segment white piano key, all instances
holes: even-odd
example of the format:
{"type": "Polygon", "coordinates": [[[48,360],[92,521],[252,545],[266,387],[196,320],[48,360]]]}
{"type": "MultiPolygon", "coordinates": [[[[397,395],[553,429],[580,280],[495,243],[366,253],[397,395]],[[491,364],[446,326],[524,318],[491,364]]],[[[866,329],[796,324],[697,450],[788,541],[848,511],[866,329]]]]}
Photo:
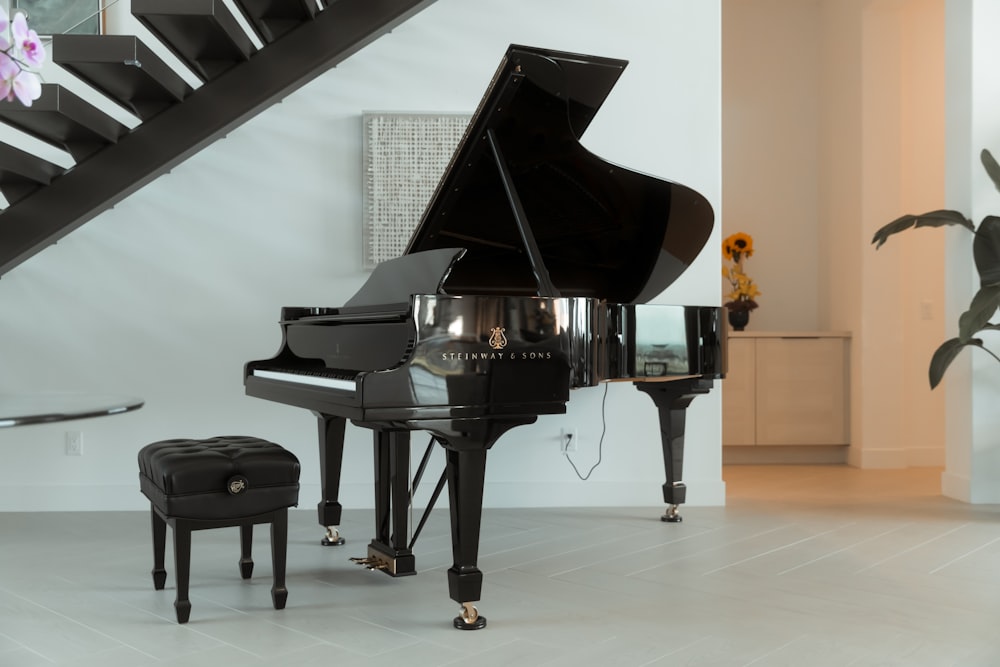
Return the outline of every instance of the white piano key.
{"type": "Polygon", "coordinates": [[[300,374],[260,369],[256,369],[251,373],[256,377],[293,383],[343,390],[352,392],[356,390],[356,381],[321,376],[300,374]]]}

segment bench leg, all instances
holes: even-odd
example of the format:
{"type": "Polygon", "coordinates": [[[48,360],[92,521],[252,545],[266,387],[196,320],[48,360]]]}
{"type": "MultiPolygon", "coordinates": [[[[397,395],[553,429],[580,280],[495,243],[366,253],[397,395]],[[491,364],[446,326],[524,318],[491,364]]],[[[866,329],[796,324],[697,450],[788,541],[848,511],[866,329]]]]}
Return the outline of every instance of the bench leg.
{"type": "Polygon", "coordinates": [[[253,532],[253,523],[245,523],[240,525],[241,553],[241,557],[239,563],[240,572],[243,579],[249,579],[252,575],[254,564],[251,555],[253,532]]]}
{"type": "Polygon", "coordinates": [[[274,512],[271,524],[271,539],[273,582],[271,593],[274,608],[279,610],[285,608],[288,593],[285,583],[288,525],[288,515],[287,508],[274,512]]]}
{"type": "Polygon", "coordinates": [[[173,517],[165,518],[152,507],[151,520],[153,539],[154,567],[152,572],[156,590],[164,589],[166,574],[164,558],[167,524],[173,528],[174,561],[176,584],[176,599],[174,603],[177,622],[183,624],[190,619],[191,603],[189,599],[190,565],[192,541],[192,532],[199,529],[239,525],[241,546],[240,571],[244,579],[250,578],[253,567],[251,552],[254,520],[270,523],[273,573],[273,582],[271,593],[274,609],[285,609],[288,593],[285,582],[287,554],[288,522],[288,509],[284,508],[237,524],[224,521],[201,521],[173,517]]]}
{"type": "Polygon", "coordinates": [[[155,590],[161,590],[165,587],[166,571],[164,566],[165,554],[166,530],[167,526],[165,521],[156,511],[151,505],[151,519],[153,546],[153,552],[154,566],[152,572],[153,581],[155,590]]]}
{"type": "Polygon", "coordinates": [[[191,604],[188,598],[190,571],[191,533],[191,526],[185,521],[181,519],[175,519],[173,525],[174,531],[174,546],[177,596],[174,604],[178,623],[186,623],[190,616],[191,604]]]}

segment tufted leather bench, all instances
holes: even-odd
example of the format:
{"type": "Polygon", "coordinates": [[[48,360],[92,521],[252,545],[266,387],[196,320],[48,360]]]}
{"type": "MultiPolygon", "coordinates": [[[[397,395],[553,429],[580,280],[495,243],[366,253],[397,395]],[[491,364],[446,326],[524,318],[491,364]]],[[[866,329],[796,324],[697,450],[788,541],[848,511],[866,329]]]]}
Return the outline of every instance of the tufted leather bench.
{"type": "Polygon", "coordinates": [[[295,455],[273,442],[247,436],[219,436],[205,439],[174,439],[155,442],[142,448],[138,455],[140,490],[151,502],[154,566],[152,573],[155,590],[163,590],[165,582],[164,556],[167,523],[173,528],[177,594],[174,604],[178,623],[187,623],[191,606],[188,596],[190,566],[191,532],[203,529],[240,526],[241,554],[239,565],[242,578],[249,579],[252,573],[251,543],[254,524],[270,524],[273,573],[272,600],[275,609],[283,609],[286,603],[285,570],[287,543],[287,509],[298,502],[300,464],[295,455]]]}

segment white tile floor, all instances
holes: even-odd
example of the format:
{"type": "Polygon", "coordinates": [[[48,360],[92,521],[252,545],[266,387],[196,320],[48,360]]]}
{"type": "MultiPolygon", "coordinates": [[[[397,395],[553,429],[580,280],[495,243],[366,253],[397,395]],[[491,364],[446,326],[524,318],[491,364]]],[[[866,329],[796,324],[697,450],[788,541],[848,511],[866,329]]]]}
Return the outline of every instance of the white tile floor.
{"type": "Polygon", "coordinates": [[[732,466],[725,469],[729,500],[726,508],[685,508],[683,524],[663,524],[658,518],[662,508],[486,510],[479,563],[486,576],[480,610],[490,621],[485,631],[461,632],[450,627],[458,607],[448,598],[445,571],[451,560],[446,513],[433,518],[416,544],[418,576],[396,579],[357,568],[347,558],[363,554],[372,532],[370,511],[347,511],[343,529],[349,543],[341,548],[323,548],[312,510],[294,510],[290,532],[287,609],[275,612],[270,605],[270,566],[266,530],[257,531],[255,578],[240,580],[236,529],[205,531],[194,534],[190,623],[174,623],[172,576],[163,591],[153,591],[147,513],[0,513],[0,667],[67,665],[79,667],[265,665],[483,665],[607,665],[984,666],[1000,665],[1000,506],[968,506],[938,496],[938,470],[864,471],[838,466],[732,466]]]}

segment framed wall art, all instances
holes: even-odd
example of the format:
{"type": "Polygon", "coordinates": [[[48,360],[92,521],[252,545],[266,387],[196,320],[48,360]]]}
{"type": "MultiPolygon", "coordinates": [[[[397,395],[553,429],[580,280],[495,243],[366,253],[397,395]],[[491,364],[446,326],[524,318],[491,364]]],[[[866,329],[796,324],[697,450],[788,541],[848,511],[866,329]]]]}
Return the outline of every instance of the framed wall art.
{"type": "Polygon", "coordinates": [[[471,119],[471,114],[399,113],[365,112],[363,118],[363,222],[364,267],[371,270],[380,262],[401,256],[471,119]]]}

